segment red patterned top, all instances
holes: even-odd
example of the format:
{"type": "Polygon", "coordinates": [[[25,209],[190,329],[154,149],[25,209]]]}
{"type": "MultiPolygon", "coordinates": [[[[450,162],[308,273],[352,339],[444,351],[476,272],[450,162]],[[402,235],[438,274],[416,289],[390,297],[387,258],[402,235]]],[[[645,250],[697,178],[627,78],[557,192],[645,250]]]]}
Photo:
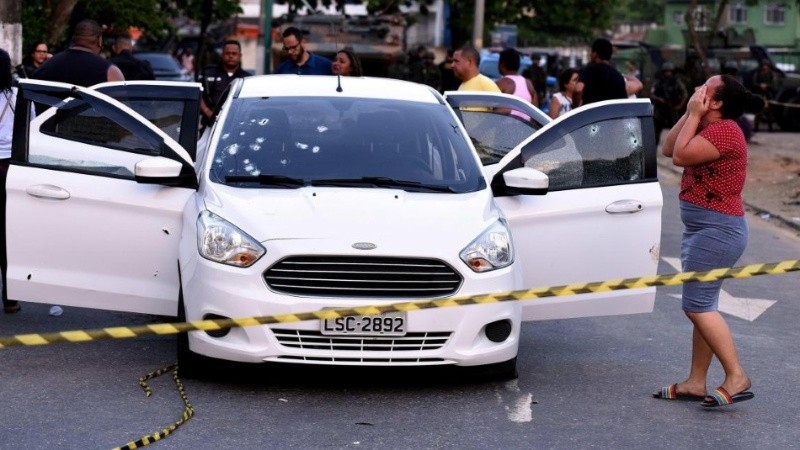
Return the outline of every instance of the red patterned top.
{"type": "Polygon", "coordinates": [[[720,154],[720,158],[712,162],[696,166],[685,167],[681,183],[680,199],[699,206],[726,214],[738,216],[744,216],[744,208],[741,194],[745,183],[747,160],[747,146],[743,133],[735,121],[727,119],[708,124],[699,134],[717,148],[720,154]]]}

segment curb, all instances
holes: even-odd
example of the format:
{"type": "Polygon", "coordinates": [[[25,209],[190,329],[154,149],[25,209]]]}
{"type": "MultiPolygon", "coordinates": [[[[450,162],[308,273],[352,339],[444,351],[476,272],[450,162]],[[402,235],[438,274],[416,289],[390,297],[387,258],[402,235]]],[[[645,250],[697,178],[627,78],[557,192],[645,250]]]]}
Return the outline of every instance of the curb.
{"type": "MultiPolygon", "coordinates": [[[[800,232],[800,223],[792,220],[753,204],[744,199],[742,200],[746,208],[758,214],[770,214],[770,219],[765,220],[768,221],[774,218],[783,225],[795,231],[800,232]]],[[[671,172],[676,175],[681,176],[683,171],[669,164],[662,162],[662,158],[659,157],[657,164],[658,168],[671,172]]]]}

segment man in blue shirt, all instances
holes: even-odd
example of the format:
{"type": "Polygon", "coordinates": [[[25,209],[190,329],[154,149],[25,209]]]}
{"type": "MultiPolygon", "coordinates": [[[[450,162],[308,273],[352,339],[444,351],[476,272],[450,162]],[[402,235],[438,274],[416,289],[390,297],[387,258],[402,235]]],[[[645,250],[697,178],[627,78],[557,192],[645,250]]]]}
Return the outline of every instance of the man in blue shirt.
{"type": "Polygon", "coordinates": [[[301,30],[295,27],[289,27],[283,31],[282,36],[283,49],[288,56],[288,59],[281,63],[274,73],[279,74],[320,75],[332,75],[332,62],[328,59],[311,53],[305,50],[303,43],[303,36],[301,30]]]}

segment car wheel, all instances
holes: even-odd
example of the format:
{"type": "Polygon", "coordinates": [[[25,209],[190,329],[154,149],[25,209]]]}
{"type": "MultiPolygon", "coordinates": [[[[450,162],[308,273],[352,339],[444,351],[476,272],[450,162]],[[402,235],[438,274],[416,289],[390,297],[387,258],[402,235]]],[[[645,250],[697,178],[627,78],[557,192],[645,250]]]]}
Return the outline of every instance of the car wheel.
{"type": "Polygon", "coordinates": [[[498,363],[474,367],[473,372],[474,376],[479,380],[504,381],[510,381],[518,378],[518,372],[516,366],[517,362],[517,358],[515,357],[510,360],[498,363]]]}
{"type": "MultiPolygon", "coordinates": [[[[203,368],[205,364],[205,358],[191,351],[189,347],[188,332],[177,333],[177,353],[178,375],[183,378],[198,378],[203,372],[203,368]]],[[[178,322],[186,322],[186,315],[182,291],[182,287],[179,294],[178,317],[178,322]]]]}
{"type": "Polygon", "coordinates": [[[499,381],[508,381],[513,380],[518,378],[517,363],[517,358],[515,357],[510,360],[492,365],[496,367],[494,367],[494,378],[499,381]]]}
{"type": "MultiPolygon", "coordinates": [[[[800,108],[794,107],[787,107],[783,109],[783,119],[781,122],[781,128],[786,131],[796,131],[800,130],[800,108]]],[[[800,96],[795,96],[786,102],[793,106],[800,106],[800,96]]]]}

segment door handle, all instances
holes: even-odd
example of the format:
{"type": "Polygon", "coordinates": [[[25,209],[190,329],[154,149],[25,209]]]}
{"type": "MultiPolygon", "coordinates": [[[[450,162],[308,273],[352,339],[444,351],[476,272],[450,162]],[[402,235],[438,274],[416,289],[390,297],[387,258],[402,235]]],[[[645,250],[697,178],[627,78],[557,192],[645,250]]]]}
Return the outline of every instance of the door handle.
{"type": "Polygon", "coordinates": [[[612,202],[605,208],[606,212],[610,214],[629,214],[636,213],[642,211],[644,207],[641,201],[629,199],[612,202]]]}
{"type": "Polygon", "coordinates": [[[40,185],[34,185],[26,188],[26,193],[34,197],[59,200],[65,200],[70,198],[70,193],[63,188],[52,185],[42,184],[40,185]]]}

